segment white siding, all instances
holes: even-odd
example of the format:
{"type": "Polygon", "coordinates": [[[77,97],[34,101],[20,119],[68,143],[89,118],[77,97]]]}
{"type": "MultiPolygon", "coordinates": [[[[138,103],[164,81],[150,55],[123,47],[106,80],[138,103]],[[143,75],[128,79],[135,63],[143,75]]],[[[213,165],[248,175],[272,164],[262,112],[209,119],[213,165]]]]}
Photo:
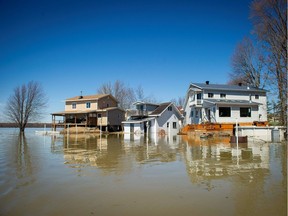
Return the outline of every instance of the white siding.
{"type": "Polygon", "coordinates": [[[156,131],[158,132],[162,130],[164,130],[166,134],[174,133],[179,131],[180,127],[179,120],[175,114],[173,108],[172,111],[169,111],[167,108],[161,116],[157,118],[157,122],[156,131]],[[173,122],[175,122],[176,126],[176,128],[173,128],[173,122]],[[169,127],[167,127],[167,123],[169,123],[169,127]]]}
{"type": "MultiPolygon", "coordinates": [[[[185,113],[184,118],[184,125],[191,124],[198,124],[203,122],[208,121],[208,109],[212,110],[211,111],[210,120],[212,122],[228,123],[235,122],[236,118],[237,118],[239,122],[267,121],[267,102],[266,93],[262,92],[233,91],[207,90],[205,89],[203,92],[203,99],[217,99],[238,100],[242,100],[249,101],[259,103],[260,105],[256,105],[251,106],[251,117],[240,117],[240,107],[249,107],[249,105],[241,106],[231,106],[231,117],[219,117],[219,108],[215,105],[213,110],[213,105],[209,108],[202,108],[202,104],[195,107],[196,103],[196,93],[191,90],[188,91],[186,96],[187,98],[186,106],[184,108],[185,113]],[[213,93],[213,98],[208,98],[208,93],[213,93]],[[221,98],[220,94],[226,94],[226,98],[221,98]],[[193,111],[193,117],[191,117],[191,111],[193,111]],[[198,109],[198,116],[195,114],[198,109]],[[256,99],[256,94],[260,98],[256,99]],[[215,113],[213,112],[215,109],[215,113]]],[[[223,105],[223,107],[229,107],[227,104],[227,106],[223,105]]]]}

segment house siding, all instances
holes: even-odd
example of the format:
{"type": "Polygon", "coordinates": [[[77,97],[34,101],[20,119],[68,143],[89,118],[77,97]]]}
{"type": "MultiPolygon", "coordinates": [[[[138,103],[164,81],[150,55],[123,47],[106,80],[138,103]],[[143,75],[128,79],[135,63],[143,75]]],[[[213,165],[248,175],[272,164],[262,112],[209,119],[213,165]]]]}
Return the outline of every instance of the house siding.
{"type": "Polygon", "coordinates": [[[212,89],[202,89],[190,86],[186,96],[186,100],[184,110],[184,124],[199,124],[205,122],[211,122],[228,123],[235,122],[237,117],[238,122],[246,122],[263,121],[267,121],[267,99],[265,91],[257,91],[249,89],[249,88],[242,90],[212,89]],[[211,99],[227,100],[251,101],[251,105],[247,104],[240,105],[230,104],[225,105],[213,104],[214,103],[203,105],[203,101],[211,99]],[[231,107],[231,117],[219,117],[219,107],[231,107]],[[246,107],[251,108],[251,117],[240,117],[240,107],[246,107]],[[197,100],[197,94],[202,93],[201,100],[197,100]],[[213,97],[208,97],[208,93],[213,93],[213,97]],[[225,98],[221,98],[221,94],[225,94],[227,96],[225,98]],[[210,120],[209,117],[209,109],[210,111],[210,120]],[[198,116],[196,115],[198,111],[198,116]],[[191,115],[193,112],[193,116],[191,115]]]}
{"type": "MultiPolygon", "coordinates": [[[[156,132],[161,132],[159,131],[164,130],[166,134],[173,133],[177,133],[179,131],[180,127],[179,120],[175,114],[174,112],[175,110],[170,111],[167,109],[166,109],[163,114],[159,117],[157,119],[157,123],[156,132]],[[173,122],[176,122],[176,128],[173,128],[173,122]],[[169,127],[167,127],[167,123],[169,123],[169,127]]],[[[173,108],[174,110],[174,105],[173,108]]]]}
{"type": "Polygon", "coordinates": [[[86,101],[66,101],[65,106],[65,111],[72,111],[79,110],[83,111],[85,110],[89,111],[87,110],[93,110],[94,108],[94,110],[98,109],[97,105],[97,101],[95,100],[88,100],[86,101]],[[86,108],[86,103],[89,102],[90,102],[90,108],[86,108]],[[76,108],[74,109],[72,108],[72,104],[74,103],[76,104],[76,108]]]}
{"type": "Polygon", "coordinates": [[[124,128],[124,133],[145,133],[145,130],[147,124],[147,130],[146,132],[152,134],[156,134],[163,131],[167,134],[172,133],[178,133],[181,126],[180,122],[181,122],[183,117],[182,116],[174,105],[170,103],[163,104],[160,104],[159,107],[155,106],[155,109],[152,113],[152,114],[147,117],[140,120],[132,120],[123,122],[124,128]],[[131,124],[134,123],[134,126],[132,130],[131,128],[131,124]],[[176,127],[174,129],[173,127],[173,123],[174,123],[176,127]],[[169,110],[168,107],[172,107],[172,110],[169,110]],[[169,127],[167,129],[167,123],[169,123],[169,127]],[[167,107],[162,107],[165,106],[167,107]]]}
{"type": "Polygon", "coordinates": [[[125,118],[125,112],[121,110],[117,109],[113,110],[109,110],[108,113],[108,121],[110,125],[121,125],[122,120],[125,118]]]}
{"type": "Polygon", "coordinates": [[[105,96],[107,97],[100,98],[98,101],[98,109],[103,109],[111,107],[117,107],[117,102],[109,96],[105,96]]]}

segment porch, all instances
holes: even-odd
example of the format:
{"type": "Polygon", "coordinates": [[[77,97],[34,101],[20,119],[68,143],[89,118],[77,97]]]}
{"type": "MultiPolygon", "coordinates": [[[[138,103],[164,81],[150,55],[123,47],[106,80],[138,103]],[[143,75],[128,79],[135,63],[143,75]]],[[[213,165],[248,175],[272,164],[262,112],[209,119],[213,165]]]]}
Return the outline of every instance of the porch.
{"type": "Polygon", "coordinates": [[[101,130],[106,130],[107,128],[107,118],[105,118],[105,113],[101,112],[73,112],[75,113],[64,111],[66,112],[52,113],[52,129],[55,130],[60,127],[66,129],[64,128],[73,127],[85,127],[97,128],[101,130]]]}

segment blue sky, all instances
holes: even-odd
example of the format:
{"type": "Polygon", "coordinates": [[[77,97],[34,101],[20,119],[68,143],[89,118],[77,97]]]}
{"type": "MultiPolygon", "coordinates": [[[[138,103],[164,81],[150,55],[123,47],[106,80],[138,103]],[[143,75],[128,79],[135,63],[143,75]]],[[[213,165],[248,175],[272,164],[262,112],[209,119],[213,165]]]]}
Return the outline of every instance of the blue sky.
{"type": "Polygon", "coordinates": [[[209,0],[205,1],[183,0],[138,0],[102,0],[87,1],[59,0],[43,0],[27,1],[0,0],[0,75],[0,120],[3,119],[3,107],[15,87],[33,80],[41,83],[49,99],[48,107],[43,121],[51,121],[50,113],[64,110],[64,99],[81,94],[95,94],[98,87],[104,83],[120,80],[133,88],[141,85],[146,95],[153,95],[159,101],[167,101],[180,96],[185,96],[189,83],[196,82],[226,83],[228,79],[228,74],[231,70],[230,60],[237,43],[241,41],[244,36],[249,35],[252,27],[249,18],[249,0],[209,0]]]}

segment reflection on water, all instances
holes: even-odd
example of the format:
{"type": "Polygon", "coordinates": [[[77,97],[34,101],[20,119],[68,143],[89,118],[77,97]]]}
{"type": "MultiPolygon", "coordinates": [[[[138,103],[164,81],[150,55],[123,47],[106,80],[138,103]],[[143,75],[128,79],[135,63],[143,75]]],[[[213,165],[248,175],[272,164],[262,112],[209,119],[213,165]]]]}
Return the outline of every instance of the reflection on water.
{"type": "Polygon", "coordinates": [[[253,143],[241,144],[232,147],[226,137],[215,140],[209,139],[204,139],[193,140],[186,136],[171,135],[167,136],[152,136],[121,134],[108,135],[90,134],[44,137],[29,133],[25,136],[21,136],[8,130],[0,132],[0,215],[149,215],[173,215],[177,214],[190,215],[286,215],[287,203],[287,144],[253,143]]]}
{"type": "MultiPolygon", "coordinates": [[[[180,137],[176,135],[169,137],[156,137],[129,135],[129,140],[126,135],[87,135],[72,135],[63,137],[63,151],[65,162],[69,167],[76,168],[87,166],[97,167],[108,172],[123,172],[129,170],[129,163],[136,162],[142,164],[149,163],[176,161],[177,147],[180,137]]],[[[52,151],[59,151],[59,146],[58,149],[54,139],[52,143],[52,151]]]]}
{"type": "Polygon", "coordinates": [[[25,134],[20,133],[22,134],[17,134],[19,135],[15,137],[15,143],[13,144],[17,149],[15,156],[17,167],[17,175],[18,179],[22,179],[20,187],[22,185],[27,185],[33,183],[34,179],[33,178],[33,168],[31,159],[30,154],[30,150],[28,144],[27,146],[27,141],[25,135],[25,134]]]}

